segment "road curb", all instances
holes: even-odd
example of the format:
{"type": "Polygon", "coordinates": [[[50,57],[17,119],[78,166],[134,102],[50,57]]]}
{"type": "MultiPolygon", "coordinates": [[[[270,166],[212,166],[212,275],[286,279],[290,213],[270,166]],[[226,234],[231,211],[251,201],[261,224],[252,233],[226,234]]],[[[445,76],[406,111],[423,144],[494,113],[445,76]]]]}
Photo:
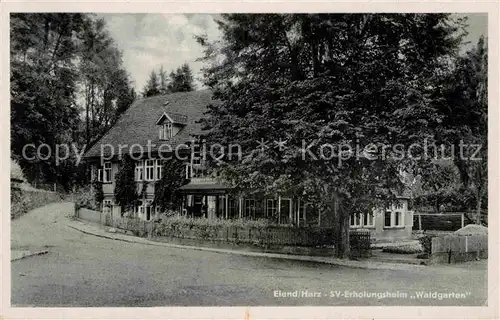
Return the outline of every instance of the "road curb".
{"type": "Polygon", "coordinates": [[[67,224],[68,227],[83,233],[111,240],[116,240],[131,243],[174,248],[180,249],[204,251],[219,253],[268,258],[312,262],[353,268],[364,269],[387,270],[400,270],[421,269],[427,267],[420,265],[414,265],[399,263],[391,263],[372,261],[370,263],[348,260],[310,256],[291,255],[271,253],[244,251],[225,249],[174,244],[161,242],[157,242],[140,238],[140,242],[135,239],[125,239],[121,237],[116,237],[104,235],[86,230],[67,224]]]}
{"type": "Polygon", "coordinates": [[[78,231],[85,234],[92,235],[98,237],[112,240],[116,240],[130,243],[134,243],[150,245],[157,245],[155,244],[151,244],[143,242],[136,241],[119,238],[104,235],[87,231],[70,225],[67,225],[68,227],[78,231]]]}
{"type": "Polygon", "coordinates": [[[47,249],[42,251],[39,251],[27,253],[15,258],[11,258],[11,262],[14,261],[20,260],[26,258],[37,255],[43,255],[48,253],[47,249]]]}

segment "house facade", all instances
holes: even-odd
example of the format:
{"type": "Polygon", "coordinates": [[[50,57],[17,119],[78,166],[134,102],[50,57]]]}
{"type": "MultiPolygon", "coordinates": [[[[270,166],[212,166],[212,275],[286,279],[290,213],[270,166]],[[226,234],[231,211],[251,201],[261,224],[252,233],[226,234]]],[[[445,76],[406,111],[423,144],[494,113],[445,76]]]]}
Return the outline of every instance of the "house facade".
{"type": "Polygon", "coordinates": [[[351,229],[366,229],[370,231],[371,238],[377,240],[394,240],[410,238],[412,234],[413,222],[413,211],[409,209],[409,198],[401,196],[402,197],[398,197],[398,202],[390,205],[385,208],[374,208],[372,213],[358,213],[350,216],[350,220],[349,221],[351,229]]]}
{"type": "MultiPolygon", "coordinates": [[[[141,196],[133,212],[127,213],[143,220],[152,220],[160,214],[158,208],[153,206],[155,182],[163,176],[163,162],[174,156],[183,161],[184,169],[183,175],[189,182],[178,190],[184,195],[180,211],[183,215],[194,217],[233,219],[251,219],[268,218],[280,224],[291,224],[299,226],[325,226],[327,222],[315,205],[300,197],[276,195],[244,196],[234,195],[229,187],[215,178],[206,174],[199,138],[203,132],[199,121],[209,105],[217,102],[212,100],[210,90],[185,92],[147,98],[138,100],[124,113],[113,127],[93,146],[83,156],[91,165],[91,180],[101,182],[104,198],[102,211],[119,217],[124,214],[115,202],[114,193],[116,185],[116,176],[120,168],[120,159],[123,154],[129,154],[135,162],[135,180],[138,192],[141,196]]],[[[358,214],[351,217],[350,222],[351,228],[368,228],[376,238],[404,238],[410,236],[413,219],[406,198],[401,198],[398,204],[386,210],[375,210],[373,215],[358,214]]]]}

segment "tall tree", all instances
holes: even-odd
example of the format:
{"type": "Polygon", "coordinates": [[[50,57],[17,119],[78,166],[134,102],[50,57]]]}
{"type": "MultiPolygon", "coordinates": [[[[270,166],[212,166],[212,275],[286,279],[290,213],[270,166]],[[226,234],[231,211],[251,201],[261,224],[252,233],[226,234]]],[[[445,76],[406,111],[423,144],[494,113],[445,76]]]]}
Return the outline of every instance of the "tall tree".
{"type": "Polygon", "coordinates": [[[420,189],[415,195],[415,204],[420,208],[433,208],[434,211],[438,212],[452,208],[456,208],[464,211],[466,202],[461,199],[468,200],[460,183],[460,176],[458,170],[452,160],[448,161],[435,161],[423,164],[419,171],[420,189]]]}
{"type": "Polygon", "coordinates": [[[162,95],[169,93],[168,84],[168,75],[166,71],[166,70],[163,69],[163,66],[161,66],[158,72],[159,84],[159,90],[162,95]]]}
{"type": "Polygon", "coordinates": [[[160,95],[177,92],[186,92],[195,90],[194,80],[192,71],[188,64],[184,64],[168,74],[168,76],[162,65],[157,72],[154,68],[150,74],[149,78],[143,89],[142,95],[145,97],[160,95]]]}
{"type": "Polygon", "coordinates": [[[486,204],[488,176],[487,171],[488,152],[487,133],[487,114],[488,110],[487,97],[487,82],[488,66],[487,46],[485,40],[482,36],[475,47],[457,60],[454,68],[444,80],[440,87],[445,98],[439,101],[438,106],[444,115],[443,120],[438,129],[437,135],[441,142],[454,146],[454,161],[459,171],[462,184],[475,195],[476,224],[481,224],[481,212],[486,204]]]}
{"type": "MultiPolygon", "coordinates": [[[[89,14],[57,13],[17,13],[11,15],[11,134],[11,144],[14,157],[19,160],[30,182],[37,181],[44,183],[58,182],[69,190],[72,184],[81,182],[89,177],[83,168],[76,166],[76,158],[72,155],[62,162],[56,162],[54,154],[56,144],[67,144],[76,143],[80,149],[100,138],[116,119],[117,109],[126,109],[132,102],[132,97],[121,94],[126,91],[130,92],[131,85],[122,64],[121,54],[106,30],[106,26],[103,20],[89,14]],[[22,155],[23,147],[30,143],[34,143],[36,148],[44,143],[48,144],[53,153],[48,157],[32,158],[35,152],[28,148],[27,158],[22,155]],[[81,116],[81,106],[83,106],[83,122],[81,116]]],[[[66,157],[63,150],[59,156],[66,157]]]]}
{"type": "Polygon", "coordinates": [[[81,34],[86,17],[82,14],[30,13],[12,13],[11,18],[11,45],[10,49],[11,63],[11,148],[14,158],[18,159],[29,181],[50,182],[60,182],[66,185],[71,175],[71,166],[58,166],[55,162],[54,152],[56,144],[71,143],[71,132],[77,129],[80,121],[75,101],[78,73],[74,61],[79,53],[75,37],[81,34]],[[42,154],[50,157],[35,157],[35,150],[28,148],[26,158],[23,154],[23,148],[32,142],[37,147],[44,143],[52,149],[52,155],[45,149],[42,154]]]}
{"type": "Polygon", "coordinates": [[[245,161],[228,160],[222,166],[222,177],[240,189],[263,189],[269,192],[285,192],[280,186],[293,186],[292,192],[317,198],[318,203],[327,214],[328,223],[336,227],[336,256],[344,256],[348,251],[348,215],[361,210],[367,211],[376,205],[395,199],[394,195],[404,187],[398,173],[412,160],[398,158],[398,152],[380,148],[398,143],[406,147],[425,138],[434,138],[433,129],[439,122],[437,111],[430,103],[435,73],[445,68],[444,61],[458,53],[460,21],[453,21],[445,14],[226,14],[218,22],[224,38],[218,43],[211,43],[201,36],[198,40],[205,48],[205,61],[210,64],[205,70],[206,85],[214,89],[214,96],[222,103],[210,107],[205,124],[210,130],[206,141],[223,145],[240,144],[245,161]],[[285,148],[261,147],[255,141],[272,142],[286,140],[285,148]],[[357,152],[355,144],[365,148],[363,152],[357,152]]]}
{"type": "Polygon", "coordinates": [[[170,78],[169,88],[170,92],[186,92],[195,90],[194,80],[193,76],[192,71],[188,64],[184,63],[181,67],[177,68],[175,72],[172,71],[169,76],[170,78]]]}
{"type": "Polygon", "coordinates": [[[183,92],[191,91],[195,90],[194,79],[192,71],[190,67],[187,63],[186,63],[181,66],[181,72],[183,76],[182,83],[180,87],[180,91],[185,91],[183,92]]]}
{"type": "Polygon", "coordinates": [[[136,99],[137,96],[134,88],[133,87],[129,88],[128,86],[123,86],[119,92],[120,92],[120,94],[117,101],[116,113],[116,117],[118,117],[126,111],[132,104],[136,99]]]}
{"type": "Polygon", "coordinates": [[[131,86],[128,75],[123,66],[122,55],[107,30],[104,19],[96,19],[90,15],[86,22],[82,39],[81,50],[80,70],[82,87],[82,91],[84,98],[86,130],[86,144],[90,145],[97,141],[115,122],[119,114],[130,106],[134,97],[131,96],[131,86]]]}
{"type": "Polygon", "coordinates": [[[145,97],[148,97],[157,95],[161,94],[160,87],[160,83],[158,79],[157,73],[153,70],[152,70],[149,76],[149,78],[146,84],[143,89],[142,95],[145,97]]]}

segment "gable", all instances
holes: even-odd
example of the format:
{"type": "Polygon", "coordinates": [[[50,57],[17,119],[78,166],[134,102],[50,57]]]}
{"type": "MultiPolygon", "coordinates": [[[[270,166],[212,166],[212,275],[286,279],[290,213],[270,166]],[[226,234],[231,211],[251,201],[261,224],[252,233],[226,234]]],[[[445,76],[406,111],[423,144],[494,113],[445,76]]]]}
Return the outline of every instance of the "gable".
{"type": "Polygon", "coordinates": [[[162,124],[167,120],[174,124],[185,125],[187,124],[188,117],[186,115],[170,112],[164,112],[157,121],[156,124],[158,125],[162,124]]]}

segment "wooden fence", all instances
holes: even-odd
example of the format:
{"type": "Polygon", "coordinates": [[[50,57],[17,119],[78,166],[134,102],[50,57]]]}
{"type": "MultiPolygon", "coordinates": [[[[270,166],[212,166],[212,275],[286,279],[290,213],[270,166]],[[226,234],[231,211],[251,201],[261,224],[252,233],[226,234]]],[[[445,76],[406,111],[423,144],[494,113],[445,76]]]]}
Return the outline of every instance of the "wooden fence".
{"type": "Polygon", "coordinates": [[[474,260],[477,258],[488,258],[488,234],[475,234],[473,235],[446,235],[432,238],[431,253],[431,263],[454,263],[474,260]]]}
{"type": "Polygon", "coordinates": [[[363,231],[365,230],[351,230],[349,233],[349,243],[351,255],[353,257],[369,257],[371,254],[371,245],[370,230],[363,231]]]}
{"type": "Polygon", "coordinates": [[[455,231],[465,226],[465,213],[461,212],[457,213],[433,213],[415,212],[413,216],[414,221],[413,225],[413,229],[422,230],[452,231],[455,231]]]}
{"type": "MultiPolygon", "coordinates": [[[[470,217],[475,217],[475,213],[465,212],[416,212],[412,215],[414,220],[413,225],[413,230],[423,230],[446,231],[455,231],[463,227],[468,224],[476,222],[470,217]]],[[[482,224],[487,226],[487,211],[481,213],[481,218],[482,224]]]]}
{"type": "Polygon", "coordinates": [[[272,245],[287,246],[317,247],[334,245],[333,229],[329,228],[307,227],[285,227],[281,226],[255,227],[196,225],[174,224],[165,224],[127,218],[113,218],[109,215],[105,215],[105,225],[129,231],[138,236],[165,237],[170,237],[192,239],[196,239],[234,243],[249,243],[261,246],[274,246],[272,245]]]}

